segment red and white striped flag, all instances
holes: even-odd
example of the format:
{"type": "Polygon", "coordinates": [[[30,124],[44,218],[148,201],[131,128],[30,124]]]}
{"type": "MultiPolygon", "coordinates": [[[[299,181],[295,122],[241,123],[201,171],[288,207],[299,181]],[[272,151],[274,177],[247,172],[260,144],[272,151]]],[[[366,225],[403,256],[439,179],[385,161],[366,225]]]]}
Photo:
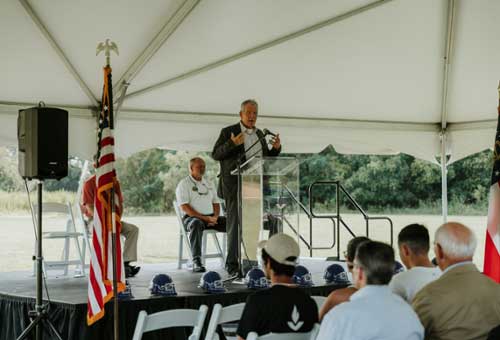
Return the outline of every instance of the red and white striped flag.
{"type": "MultiPolygon", "coordinates": [[[[96,181],[96,193],[95,197],[90,270],[89,277],[87,315],[87,324],[90,325],[101,318],[104,314],[104,304],[113,297],[113,255],[112,251],[113,223],[113,211],[111,203],[111,194],[113,187],[116,188],[117,179],[114,167],[114,139],[111,121],[112,117],[112,108],[111,69],[108,65],[104,70],[104,83],[102,109],[99,126],[99,136],[97,156],[96,181]]],[[[118,292],[125,290],[125,275],[121,249],[120,234],[121,230],[119,198],[115,191],[114,195],[116,236],[116,257],[118,292]]]]}
{"type": "Polygon", "coordinates": [[[499,228],[500,222],[500,83],[499,85],[499,95],[498,118],[496,136],[493,155],[494,157],[494,162],[491,183],[489,198],[488,218],[488,222],[486,234],[486,239],[484,259],[484,273],[500,284],[500,226],[499,228]]]}

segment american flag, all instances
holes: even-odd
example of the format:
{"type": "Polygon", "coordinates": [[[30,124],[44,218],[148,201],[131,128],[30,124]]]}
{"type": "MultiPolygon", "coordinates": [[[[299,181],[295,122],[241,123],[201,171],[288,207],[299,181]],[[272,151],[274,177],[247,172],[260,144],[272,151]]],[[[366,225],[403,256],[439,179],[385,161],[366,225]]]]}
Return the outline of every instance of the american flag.
{"type": "Polygon", "coordinates": [[[498,88],[499,94],[498,119],[493,156],[494,160],[489,198],[488,218],[488,222],[486,234],[486,239],[484,259],[484,273],[497,282],[500,283],[500,230],[499,226],[500,224],[500,83],[498,88]]]}
{"type": "MultiPolygon", "coordinates": [[[[117,182],[116,173],[114,167],[114,140],[112,126],[112,97],[111,68],[107,65],[104,69],[104,84],[102,102],[102,109],[99,124],[96,176],[96,192],[94,204],[94,211],[90,270],[89,277],[87,315],[87,324],[90,325],[101,318],[104,314],[104,304],[113,297],[113,255],[112,251],[113,223],[113,212],[111,202],[111,193],[114,186],[117,182]]],[[[116,245],[116,257],[118,292],[125,290],[125,278],[120,239],[121,226],[118,194],[115,193],[114,203],[115,207],[115,221],[116,231],[115,235],[116,245]]]]}

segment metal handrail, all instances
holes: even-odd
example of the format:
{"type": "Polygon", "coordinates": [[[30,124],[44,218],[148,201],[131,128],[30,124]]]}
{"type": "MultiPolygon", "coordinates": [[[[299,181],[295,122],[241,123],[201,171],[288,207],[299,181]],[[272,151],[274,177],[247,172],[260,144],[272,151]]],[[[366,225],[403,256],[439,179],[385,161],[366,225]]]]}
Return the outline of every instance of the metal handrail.
{"type": "Polygon", "coordinates": [[[313,250],[328,249],[333,249],[337,244],[337,258],[340,259],[340,226],[342,225],[349,233],[352,237],[356,236],[341,216],[340,213],[340,194],[342,193],[346,196],[348,200],[364,218],[366,225],[366,236],[369,237],[370,231],[370,221],[375,220],[384,220],[388,221],[390,230],[390,243],[393,247],[393,222],[388,216],[369,216],[362,208],[359,204],[347,191],[339,181],[316,181],[308,186],[308,194],[309,208],[304,205],[295,195],[285,183],[280,183],[291,198],[307,216],[309,220],[309,242],[306,241],[283,215],[282,219],[292,230],[307,247],[312,258],[313,250]],[[316,214],[313,209],[314,195],[314,188],[321,185],[336,185],[336,214],[316,214]],[[332,227],[333,233],[331,246],[319,247],[313,247],[313,219],[328,219],[332,221],[332,227]],[[337,229],[335,233],[335,228],[337,229]]]}
{"type": "MultiPolygon", "coordinates": [[[[340,258],[340,223],[349,231],[352,236],[356,236],[354,234],[340,216],[340,191],[344,194],[352,205],[363,215],[366,223],[366,236],[369,237],[370,231],[370,226],[369,224],[370,220],[386,220],[389,222],[390,234],[390,243],[393,247],[393,222],[388,216],[369,216],[351,195],[346,190],[339,181],[316,181],[309,185],[308,191],[309,201],[309,207],[311,216],[317,218],[337,218],[337,238],[339,241],[337,244],[337,257],[340,258]],[[330,215],[324,215],[326,214],[319,215],[315,214],[313,210],[314,190],[313,192],[314,187],[319,185],[335,185],[337,197],[336,200],[336,214],[330,215]]],[[[311,235],[311,241],[312,239],[312,233],[311,235]]]]}
{"type": "Polygon", "coordinates": [[[335,246],[336,242],[335,230],[336,224],[335,220],[333,218],[323,217],[315,217],[311,215],[311,211],[297,198],[287,185],[282,183],[282,186],[286,191],[292,199],[301,209],[307,216],[309,220],[310,228],[310,239],[308,243],[301,234],[300,236],[296,229],[292,227],[288,220],[285,220],[294,233],[299,236],[301,240],[307,247],[312,258],[312,250],[332,249],[335,246]],[[333,225],[332,242],[331,246],[327,247],[312,247],[312,222],[314,218],[327,218],[331,220],[333,225]]]}

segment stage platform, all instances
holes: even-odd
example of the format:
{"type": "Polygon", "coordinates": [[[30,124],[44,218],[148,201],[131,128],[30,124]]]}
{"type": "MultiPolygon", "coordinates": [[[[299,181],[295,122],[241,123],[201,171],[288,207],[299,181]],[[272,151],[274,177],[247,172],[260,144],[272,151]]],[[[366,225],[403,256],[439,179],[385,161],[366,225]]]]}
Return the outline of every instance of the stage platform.
{"type": "MultiPolygon", "coordinates": [[[[149,313],[178,308],[196,308],[205,303],[210,309],[206,320],[210,317],[211,307],[217,303],[228,305],[245,301],[247,296],[253,292],[241,284],[231,283],[226,284],[227,292],[222,294],[207,294],[197,287],[202,274],[196,274],[186,269],[178,270],[175,263],[143,265],[139,274],[129,280],[134,299],[119,301],[120,329],[120,339],[131,339],[139,311],[145,310],[149,313]],[[158,273],[167,273],[173,278],[178,295],[173,297],[151,297],[148,288],[151,278],[158,273]]],[[[57,271],[50,271],[47,280],[47,285],[50,301],[49,317],[64,339],[72,340],[83,339],[95,340],[102,339],[112,339],[113,323],[112,303],[107,303],[105,317],[88,328],[86,322],[87,300],[87,278],[57,277],[57,271]]],[[[30,272],[0,273],[0,340],[14,340],[29,323],[28,311],[33,308],[35,301],[35,279],[30,272]]],[[[333,290],[344,286],[325,285],[323,278],[324,269],[332,262],[321,259],[302,258],[300,263],[306,266],[311,272],[315,286],[307,289],[309,294],[326,296],[333,290]]],[[[186,339],[190,329],[179,328],[144,334],[143,339],[186,339]]],[[[220,267],[220,262],[214,261],[207,264],[207,269],[219,272],[224,280],[226,273],[220,267]]],[[[47,334],[43,339],[53,339],[47,334]]],[[[44,290],[44,301],[46,295],[44,290]]]]}

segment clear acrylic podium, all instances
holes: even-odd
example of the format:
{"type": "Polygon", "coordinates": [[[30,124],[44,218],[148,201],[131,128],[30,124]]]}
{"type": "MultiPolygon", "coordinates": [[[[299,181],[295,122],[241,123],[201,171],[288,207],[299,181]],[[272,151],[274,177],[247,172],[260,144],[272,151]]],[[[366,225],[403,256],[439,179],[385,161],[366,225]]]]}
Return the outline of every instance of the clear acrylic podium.
{"type": "Polygon", "coordinates": [[[299,243],[299,208],[295,201],[290,198],[290,193],[299,199],[299,161],[293,157],[272,157],[266,158],[252,157],[231,173],[239,177],[239,190],[240,232],[240,260],[259,261],[258,246],[259,241],[267,239],[276,232],[285,232],[297,238],[299,243]],[[284,223],[293,228],[283,229],[284,223]]]}

